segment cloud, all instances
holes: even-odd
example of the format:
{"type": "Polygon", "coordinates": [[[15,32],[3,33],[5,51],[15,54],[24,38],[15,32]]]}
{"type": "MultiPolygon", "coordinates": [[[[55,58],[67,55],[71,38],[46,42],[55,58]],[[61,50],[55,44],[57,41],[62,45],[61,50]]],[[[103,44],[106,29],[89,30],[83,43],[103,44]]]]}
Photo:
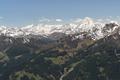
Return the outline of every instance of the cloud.
{"type": "Polygon", "coordinates": [[[43,18],[39,19],[39,22],[50,22],[51,20],[47,18],[41,17],[43,18]]]}
{"type": "Polygon", "coordinates": [[[83,20],[79,18],[78,18],[73,21],[75,22],[81,22],[83,20]]]}
{"type": "Polygon", "coordinates": [[[106,17],[106,21],[111,21],[111,19],[107,18],[106,17]]]}
{"type": "Polygon", "coordinates": [[[4,18],[5,17],[0,16],[0,20],[4,18]]]}
{"type": "Polygon", "coordinates": [[[97,19],[98,22],[102,22],[104,20],[102,19],[97,19]]]}
{"type": "Polygon", "coordinates": [[[55,21],[60,22],[64,21],[61,19],[56,19],[55,21]]]}

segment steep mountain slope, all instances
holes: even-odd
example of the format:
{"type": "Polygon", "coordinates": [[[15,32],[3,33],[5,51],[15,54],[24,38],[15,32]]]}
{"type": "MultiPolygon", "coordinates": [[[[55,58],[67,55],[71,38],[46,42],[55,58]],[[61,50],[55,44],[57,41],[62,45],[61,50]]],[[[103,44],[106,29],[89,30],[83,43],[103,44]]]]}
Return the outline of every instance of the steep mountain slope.
{"type": "MultiPolygon", "coordinates": [[[[72,67],[68,69],[68,73],[63,78],[62,76],[62,80],[119,80],[120,78],[119,73],[120,75],[120,43],[119,45],[120,41],[120,37],[119,33],[114,33],[116,34],[111,35],[97,41],[96,42],[85,49],[83,51],[83,49],[78,51],[78,53],[73,59],[72,67]]],[[[70,60],[70,62],[69,65],[71,62],[70,60]]]]}

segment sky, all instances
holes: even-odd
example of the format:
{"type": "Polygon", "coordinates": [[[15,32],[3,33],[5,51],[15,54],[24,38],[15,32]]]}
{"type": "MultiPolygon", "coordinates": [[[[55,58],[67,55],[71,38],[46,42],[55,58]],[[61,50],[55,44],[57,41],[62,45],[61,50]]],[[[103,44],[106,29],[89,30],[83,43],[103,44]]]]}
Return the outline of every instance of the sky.
{"type": "Polygon", "coordinates": [[[29,24],[36,23],[37,23],[45,21],[50,21],[50,19],[54,21],[61,22],[63,20],[65,21],[77,18],[91,17],[94,18],[101,18],[111,16],[113,17],[120,16],[120,0],[0,0],[0,25],[20,26],[21,26],[29,24]]]}

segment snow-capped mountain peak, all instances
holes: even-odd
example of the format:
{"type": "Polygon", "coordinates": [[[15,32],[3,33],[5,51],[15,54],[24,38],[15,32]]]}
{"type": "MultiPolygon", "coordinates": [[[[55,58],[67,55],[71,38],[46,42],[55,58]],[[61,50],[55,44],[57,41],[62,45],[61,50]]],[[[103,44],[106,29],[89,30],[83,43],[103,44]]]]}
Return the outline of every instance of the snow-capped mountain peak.
{"type": "Polygon", "coordinates": [[[8,27],[2,26],[0,28],[0,35],[3,35],[13,37],[24,37],[30,35],[37,35],[46,37],[50,37],[48,36],[54,33],[63,33],[67,35],[76,34],[82,35],[79,33],[86,32],[88,33],[88,36],[90,36],[94,38],[95,39],[99,39],[103,37],[109,33],[109,35],[115,30],[119,27],[119,25],[117,21],[112,21],[109,23],[108,24],[110,25],[106,25],[106,23],[102,23],[97,21],[95,21],[91,18],[87,17],[83,19],[82,18],[81,22],[77,23],[71,22],[67,24],[40,24],[36,25],[32,24],[21,28],[8,27]]]}
{"type": "Polygon", "coordinates": [[[92,18],[86,17],[82,20],[82,24],[85,25],[91,25],[89,26],[94,25],[94,22],[92,18]]]}

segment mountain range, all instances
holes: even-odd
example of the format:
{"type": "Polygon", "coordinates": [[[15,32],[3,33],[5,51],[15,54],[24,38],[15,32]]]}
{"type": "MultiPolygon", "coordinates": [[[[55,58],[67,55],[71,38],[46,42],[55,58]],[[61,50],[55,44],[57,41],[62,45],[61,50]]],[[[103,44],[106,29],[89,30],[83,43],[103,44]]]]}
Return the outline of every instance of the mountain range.
{"type": "Polygon", "coordinates": [[[44,24],[32,25],[34,24],[24,27],[18,28],[1,26],[0,29],[0,80],[120,80],[120,75],[119,77],[120,71],[120,26],[119,22],[114,21],[108,22],[110,23],[105,22],[101,22],[95,21],[92,19],[88,17],[87,17],[79,22],[73,22],[66,24],[44,24]]]}

